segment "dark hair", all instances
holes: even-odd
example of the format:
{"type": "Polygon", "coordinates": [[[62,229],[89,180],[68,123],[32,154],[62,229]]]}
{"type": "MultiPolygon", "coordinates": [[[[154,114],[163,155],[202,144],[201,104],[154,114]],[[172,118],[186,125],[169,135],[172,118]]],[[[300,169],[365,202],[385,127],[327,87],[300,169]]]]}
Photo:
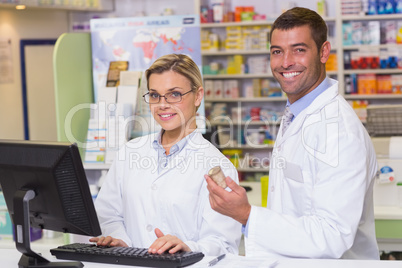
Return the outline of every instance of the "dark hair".
{"type": "Polygon", "coordinates": [[[270,35],[270,39],[271,41],[273,31],[276,29],[281,30],[288,30],[306,25],[310,28],[314,42],[315,42],[318,50],[320,50],[321,46],[327,39],[328,30],[325,22],[319,14],[312,10],[305,8],[300,7],[296,7],[286,11],[277,18],[274,22],[271,28],[270,35]]]}
{"type": "Polygon", "coordinates": [[[147,81],[147,87],[149,90],[149,78],[152,74],[157,73],[155,74],[160,74],[166,71],[173,71],[184,76],[190,81],[193,92],[200,87],[202,87],[202,77],[199,69],[195,62],[188,56],[183,54],[169,54],[163,56],[159,58],[147,69],[145,73],[147,81]]]}

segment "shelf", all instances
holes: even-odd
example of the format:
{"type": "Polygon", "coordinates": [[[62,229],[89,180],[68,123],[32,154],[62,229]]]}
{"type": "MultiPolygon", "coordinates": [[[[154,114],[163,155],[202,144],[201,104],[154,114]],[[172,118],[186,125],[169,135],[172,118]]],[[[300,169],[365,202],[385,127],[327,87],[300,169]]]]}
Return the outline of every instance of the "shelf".
{"type": "Polygon", "coordinates": [[[271,74],[265,73],[261,73],[263,74],[227,74],[209,75],[204,75],[203,78],[206,79],[243,79],[262,78],[271,78],[274,76],[270,73],[271,74]]]}
{"type": "Polygon", "coordinates": [[[373,74],[371,73],[380,74],[394,74],[401,73],[402,75],[402,69],[395,68],[393,69],[352,69],[344,70],[344,74],[373,74]]]}
{"type": "Polygon", "coordinates": [[[396,44],[397,43],[393,44],[386,44],[374,45],[368,44],[352,45],[348,45],[343,47],[344,50],[358,50],[368,48],[372,49],[371,48],[379,50],[385,48],[396,47],[399,45],[399,46],[402,44],[396,44]]]}
{"type": "Polygon", "coordinates": [[[343,21],[360,20],[370,20],[368,21],[377,20],[385,20],[400,19],[402,18],[402,14],[384,14],[382,15],[345,15],[341,16],[341,20],[343,21]]]}
{"type": "Polygon", "coordinates": [[[245,98],[241,97],[243,98],[226,98],[228,99],[220,98],[222,99],[214,98],[216,99],[207,98],[206,97],[205,102],[247,102],[278,102],[287,101],[287,98],[285,97],[261,97],[245,98]]]}
{"type": "MultiPolygon", "coordinates": [[[[203,75],[203,78],[206,79],[244,79],[263,78],[273,78],[273,77],[272,73],[262,73],[260,74],[227,74],[207,75],[203,75]]],[[[339,73],[336,71],[327,71],[327,74],[330,75],[336,75],[339,73]]],[[[399,71],[402,73],[402,70],[399,71]]]]}
{"type": "MultiPolygon", "coordinates": [[[[267,54],[267,56],[270,52],[269,49],[263,49],[259,50],[228,50],[210,51],[206,51],[208,50],[201,51],[201,55],[204,56],[224,56],[240,54],[243,55],[256,55],[267,54]]],[[[331,51],[335,51],[338,49],[335,47],[331,47],[331,51]]]]}
{"type": "Polygon", "coordinates": [[[323,17],[324,21],[329,22],[335,22],[336,21],[336,17],[323,17]]]}
{"type": "MultiPolygon", "coordinates": [[[[200,26],[202,28],[215,28],[219,27],[238,26],[249,26],[268,25],[272,25],[274,21],[275,20],[270,21],[266,20],[258,20],[256,21],[250,21],[232,22],[212,23],[201,23],[200,26]]],[[[333,17],[327,17],[323,19],[327,22],[335,22],[337,18],[333,17]]]]}
{"type": "Polygon", "coordinates": [[[238,54],[247,55],[254,55],[269,54],[270,51],[267,49],[263,49],[259,50],[229,50],[211,51],[201,51],[201,55],[204,56],[217,56],[234,55],[238,54]]]}
{"type": "Polygon", "coordinates": [[[375,219],[394,220],[402,220],[402,209],[401,207],[391,206],[374,206],[374,211],[375,219]]]}
{"type": "Polygon", "coordinates": [[[0,3],[0,7],[9,8],[13,8],[14,10],[17,5],[23,5],[27,6],[25,10],[33,9],[54,10],[70,11],[85,12],[110,12],[114,11],[114,1],[110,0],[103,0],[99,0],[100,4],[99,7],[92,7],[78,6],[58,5],[54,5],[48,4],[48,5],[36,3],[38,4],[32,3],[27,2],[29,1],[19,1],[19,3],[0,3]]]}
{"type": "Polygon", "coordinates": [[[200,26],[202,28],[215,28],[219,27],[238,26],[249,26],[268,25],[272,25],[274,21],[270,21],[258,20],[256,21],[250,21],[232,22],[213,23],[201,23],[200,26]]]}
{"type": "Polygon", "coordinates": [[[240,172],[264,172],[268,173],[269,172],[269,168],[237,168],[237,171],[240,172]]]}
{"type": "Polygon", "coordinates": [[[338,71],[326,71],[326,74],[329,75],[338,75],[338,71]]]}
{"type": "Polygon", "coordinates": [[[254,126],[273,125],[279,125],[280,123],[280,121],[276,122],[277,121],[251,121],[233,122],[213,122],[212,120],[211,125],[214,126],[230,126],[234,125],[239,126],[249,126],[247,125],[254,126]]]}
{"type": "Polygon", "coordinates": [[[220,147],[219,145],[219,149],[223,150],[228,149],[236,149],[253,150],[261,150],[272,149],[273,147],[273,145],[267,144],[263,144],[259,145],[248,145],[230,146],[224,146],[220,147]]]}
{"type": "Polygon", "coordinates": [[[402,94],[372,94],[374,95],[353,94],[351,95],[345,94],[344,97],[346,99],[354,100],[355,98],[356,100],[363,99],[402,99],[402,94]]]}

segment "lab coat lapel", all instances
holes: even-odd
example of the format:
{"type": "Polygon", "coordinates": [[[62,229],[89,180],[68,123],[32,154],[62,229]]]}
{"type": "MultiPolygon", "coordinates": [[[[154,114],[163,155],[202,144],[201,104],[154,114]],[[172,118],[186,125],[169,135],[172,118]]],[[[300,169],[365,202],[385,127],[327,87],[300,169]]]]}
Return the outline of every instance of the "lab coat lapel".
{"type": "Polygon", "coordinates": [[[277,146],[279,146],[290,137],[297,134],[300,131],[301,127],[302,126],[306,116],[306,113],[303,111],[295,118],[294,119],[288,127],[288,128],[284,135],[282,135],[282,124],[281,122],[281,126],[278,132],[278,135],[275,143],[276,143],[277,146]]]}
{"type": "Polygon", "coordinates": [[[338,94],[338,82],[330,78],[332,86],[330,87],[321,94],[304,110],[294,119],[283,136],[282,135],[282,122],[281,124],[276,141],[276,145],[279,146],[290,137],[296,135],[301,131],[303,124],[308,116],[314,113],[318,110],[325,106],[328,102],[332,101],[338,94]]]}

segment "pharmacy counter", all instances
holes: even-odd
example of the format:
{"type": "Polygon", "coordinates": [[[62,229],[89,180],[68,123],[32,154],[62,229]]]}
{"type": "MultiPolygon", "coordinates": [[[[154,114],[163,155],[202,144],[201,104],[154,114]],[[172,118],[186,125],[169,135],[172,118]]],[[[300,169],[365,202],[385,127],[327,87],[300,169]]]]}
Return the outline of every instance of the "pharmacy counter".
{"type": "MultiPolygon", "coordinates": [[[[251,258],[240,256],[229,255],[217,264],[218,265],[212,266],[217,268],[222,267],[246,267],[250,268],[257,267],[263,267],[288,268],[292,268],[296,267],[301,268],[320,268],[324,267],[329,268],[359,268],[363,267],[368,268],[385,268],[402,267],[402,261],[377,261],[355,260],[329,260],[307,259],[284,259],[276,260],[260,258],[251,258]]],[[[16,249],[0,249],[0,252],[2,267],[18,267],[18,262],[21,255],[16,249]]],[[[98,263],[82,262],[86,268],[96,268],[103,267],[114,268],[133,267],[131,266],[122,265],[100,264],[98,263]]],[[[201,268],[208,267],[208,262],[214,257],[205,257],[203,260],[189,267],[196,268],[201,268]]],[[[51,261],[60,261],[51,256],[50,251],[42,252],[44,257],[51,261]]]]}

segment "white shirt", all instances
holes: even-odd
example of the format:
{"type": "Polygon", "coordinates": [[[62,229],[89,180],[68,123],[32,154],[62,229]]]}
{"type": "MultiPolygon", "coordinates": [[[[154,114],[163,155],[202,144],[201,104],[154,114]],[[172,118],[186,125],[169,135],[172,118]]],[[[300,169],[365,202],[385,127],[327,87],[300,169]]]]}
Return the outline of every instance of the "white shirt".
{"type": "Polygon", "coordinates": [[[291,257],[302,258],[337,258],[360,259],[380,259],[375,235],[373,203],[373,184],[377,168],[376,155],[369,136],[352,108],[338,92],[338,83],[330,78],[331,86],[320,95],[294,119],[283,136],[280,128],[277,137],[270,166],[270,171],[267,208],[252,206],[248,223],[248,235],[245,240],[247,256],[265,255],[275,258],[291,257]]]}
{"type": "Polygon", "coordinates": [[[103,235],[107,235],[124,240],[129,246],[147,248],[157,239],[153,229],[158,228],[164,233],[176,236],[189,246],[192,251],[200,251],[207,255],[218,255],[224,253],[238,254],[238,247],[241,236],[241,224],[231,218],[220,214],[212,210],[209,201],[209,194],[204,176],[213,166],[220,165],[226,175],[238,182],[237,171],[231,162],[196,130],[196,134],[187,136],[187,141],[182,149],[169,160],[168,165],[158,173],[158,152],[152,145],[158,134],[153,134],[134,139],[126,144],[119,152],[97,197],[95,204],[103,235]]]}

